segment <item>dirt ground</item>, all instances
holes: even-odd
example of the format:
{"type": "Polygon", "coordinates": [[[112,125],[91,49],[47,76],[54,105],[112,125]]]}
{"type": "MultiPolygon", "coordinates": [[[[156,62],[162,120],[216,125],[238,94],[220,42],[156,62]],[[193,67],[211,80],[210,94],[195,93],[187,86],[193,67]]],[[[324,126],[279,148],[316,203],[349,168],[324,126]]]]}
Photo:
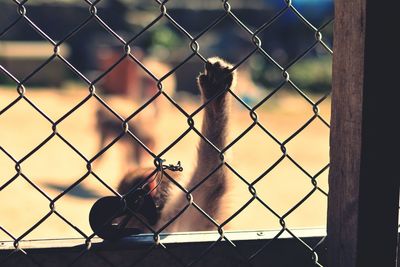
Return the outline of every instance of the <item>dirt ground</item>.
{"type": "MultiPolygon", "coordinates": [[[[10,153],[16,160],[24,159],[21,164],[21,172],[39,187],[51,199],[56,198],[63,190],[86,174],[87,170],[85,161],[56,135],[35,153],[26,157],[29,153],[52,133],[51,124],[35,111],[26,101],[22,100],[0,116],[0,146],[10,153]]],[[[10,184],[0,191],[0,225],[17,238],[22,235],[49,212],[49,201],[20,175],[10,184]]],[[[257,195],[280,215],[284,214],[304,196],[313,189],[311,181],[296,165],[286,158],[256,185],[257,195]]],[[[253,181],[279,159],[282,153],[278,144],[256,127],[228,151],[229,156],[227,162],[242,176],[249,182],[253,181]]],[[[258,119],[281,143],[305,123],[314,114],[311,106],[299,96],[279,93],[257,110],[258,119]]],[[[286,144],[287,153],[311,175],[317,174],[329,161],[329,129],[317,119],[296,137],[286,144]]],[[[87,158],[92,158],[99,150],[99,136],[95,128],[95,111],[98,106],[98,100],[91,98],[75,112],[60,122],[56,130],[87,158]]],[[[88,221],[88,214],[92,204],[100,197],[111,194],[93,175],[89,175],[81,184],[67,194],[57,200],[55,204],[56,210],[73,224],[88,235],[92,233],[88,221]]],[[[26,93],[27,97],[47,114],[55,122],[87,96],[87,91],[72,88],[63,90],[33,90],[26,93]]],[[[149,115],[148,117],[157,141],[157,153],[161,152],[188,127],[185,117],[164,99],[159,120],[149,115]]],[[[327,202],[327,197],[318,190],[309,199],[285,219],[288,228],[320,227],[325,225],[327,202]]],[[[264,229],[280,229],[279,219],[255,200],[228,225],[232,228],[239,230],[264,229]]],[[[123,152],[123,146],[117,143],[95,162],[94,172],[114,188],[123,174],[127,165],[123,152]]],[[[169,164],[181,161],[185,176],[189,176],[195,161],[196,145],[199,139],[195,133],[191,132],[161,157],[169,164]]],[[[54,213],[23,239],[80,237],[80,234],[56,215],[54,213]]],[[[231,142],[252,123],[248,110],[235,103],[232,109],[231,142]]],[[[233,179],[235,200],[230,204],[234,207],[232,213],[252,197],[245,184],[235,175],[233,179]]],[[[16,174],[15,164],[0,150],[0,187],[16,174]]],[[[134,111],[136,106],[125,99],[114,98],[106,100],[112,107],[125,114],[134,111]]],[[[0,111],[18,96],[14,90],[0,88],[0,111]]],[[[188,112],[194,111],[199,104],[194,100],[182,98],[176,100],[188,112]]],[[[320,105],[320,113],[327,121],[330,117],[330,100],[328,99],[320,105]]],[[[327,170],[317,178],[318,186],[327,192],[327,170]]],[[[196,126],[200,129],[201,113],[194,117],[196,126]]],[[[11,240],[8,236],[0,230],[0,240],[11,240]]],[[[311,96],[312,100],[317,100],[319,96],[311,96]]]]}

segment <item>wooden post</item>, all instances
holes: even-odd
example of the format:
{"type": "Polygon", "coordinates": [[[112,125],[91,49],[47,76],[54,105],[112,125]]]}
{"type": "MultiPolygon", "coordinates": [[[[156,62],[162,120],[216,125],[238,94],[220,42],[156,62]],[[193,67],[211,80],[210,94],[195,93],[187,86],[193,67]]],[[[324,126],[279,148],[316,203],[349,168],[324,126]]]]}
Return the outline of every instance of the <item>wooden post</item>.
{"type": "Polygon", "coordinates": [[[394,68],[389,65],[394,58],[398,58],[398,50],[391,35],[395,32],[396,9],[383,2],[370,0],[335,0],[335,7],[333,77],[332,109],[330,150],[331,164],[329,179],[328,228],[328,262],[330,267],[362,267],[367,266],[396,267],[396,259],[398,228],[399,182],[399,147],[399,110],[398,85],[396,80],[398,67],[394,68]]]}

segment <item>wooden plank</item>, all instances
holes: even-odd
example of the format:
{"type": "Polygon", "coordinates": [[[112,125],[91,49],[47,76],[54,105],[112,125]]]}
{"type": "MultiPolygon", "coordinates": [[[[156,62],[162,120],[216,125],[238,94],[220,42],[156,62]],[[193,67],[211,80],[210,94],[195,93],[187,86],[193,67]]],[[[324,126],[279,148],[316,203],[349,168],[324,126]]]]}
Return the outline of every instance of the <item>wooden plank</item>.
{"type": "Polygon", "coordinates": [[[400,133],[396,126],[398,112],[395,108],[398,104],[398,94],[394,89],[397,85],[395,79],[390,79],[391,75],[395,76],[395,71],[387,66],[397,49],[392,50],[386,39],[391,30],[395,30],[395,23],[389,22],[397,16],[394,11],[378,1],[358,0],[351,1],[337,0],[335,6],[333,76],[332,109],[330,150],[331,164],[329,180],[328,225],[328,266],[386,266],[395,267],[396,253],[399,193],[398,163],[396,163],[400,133]]]}
{"type": "Polygon", "coordinates": [[[328,217],[328,258],[329,266],[355,266],[356,261],[358,210],[358,188],[361,156],[361,133],[363,78],[364,60],[363,62],[365,31],[365,0],[350,1],[338,0],[335,5],[333,75],[332,88],[332,105],[330,147],[330,160],[331,164],[329,178],[328,217]],[[350,17],[349,10],[354,11],[350,17]]]}

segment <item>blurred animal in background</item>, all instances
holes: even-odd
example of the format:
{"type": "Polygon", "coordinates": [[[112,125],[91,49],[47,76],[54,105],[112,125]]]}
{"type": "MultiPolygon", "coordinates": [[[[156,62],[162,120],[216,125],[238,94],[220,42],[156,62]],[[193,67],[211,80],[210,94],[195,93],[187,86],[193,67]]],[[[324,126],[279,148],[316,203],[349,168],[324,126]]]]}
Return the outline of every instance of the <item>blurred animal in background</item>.
{"type": "MultiPolygon", "coordinates": [[[[107,103],[113,102],[112,108],[125,119],[156,95],[160,93],[159,86],[162,86],[162,90],[172,97],[174,95],[176,84],[176,79],[174,74],[170,75],[159,84],[154,78],[159,79],[169,72],[171,68],[168,64],[163,63],[156,59],[149,57],[144,57],[140,51],[136,53],[142,65],[147,69],[147,72],[138,64],[129,58],[123,60],[100,80],[101,97],[107,103]]],[[[156,149],[156,139],[154,138],[157,120],[160,120],[160,110],[167,111],[169,107],[167,101],[163,95],[160,95],[129,121],[129,130],[149,149],[153,151],[156,149]]],[[[118,118],[104,107],[100,106],[96,113],[96,128],[99,135],[99,151],[115,138],[123,132],[123,124],[118,118]]],[[[127,166],[153,166],[153,160],[149,153],[144,149],[142,145],[126,133],[118,142],[120,149],[125,155],[126,162],[127,166]]],[[[107,48],[99,49],[98,55],[99,69],[104,72],[121,57],[121,54],[113,49],[107,48]]]]}
{"type": "MultiPolygon", "coordinates": [[[[135,57],[140,61],[141,65],[130,58],[126,57],[121,61],[100,80],[101,92],[105,95],[117,95],[131,99],[139,104],[143,104],[157,94],[161,88],[166,93],[172,97],[176,89],[176,77],[174,73],[163,79],[162,78],[173,68],[168,64],[156,58],[144,56],[140,48],[135,47],[134,50],[135,57]],[[162,83],[158,84],[159,79],[162,79],[162,83]]],[[[100,72],[105,72],[121,58],[121,52],[112,47],[104,47],[97,50],[98,65],[100,72]]],[[[152,102],[151,106],[155,113],[159,113],[159,110],[163,109],[166,101],[160,101],[163,99],[159,97],[152,102]]]]}
{"type": "MultiPolygon", "coordinates": [[[[129,131],[143,144],[141,144],[127,133],[126,132],[122,138],[118,140],[120,150],[125,154],[125,166],[143,166],[151,164],[153,160],[149,160],[150,155],[143,147],[144,144],[150,150],[154,151],[155,147],[155,140],[150,128],[141,120],[132,123],[128,123],[129,127],[129,131]]],[[[116,117],[115,115],[103,108],[99,108],[96,113],[96,128],[100,138],[98,152],[105,147],[116,138],[124,132],[123,126],[123,122],[116,117]]]]}

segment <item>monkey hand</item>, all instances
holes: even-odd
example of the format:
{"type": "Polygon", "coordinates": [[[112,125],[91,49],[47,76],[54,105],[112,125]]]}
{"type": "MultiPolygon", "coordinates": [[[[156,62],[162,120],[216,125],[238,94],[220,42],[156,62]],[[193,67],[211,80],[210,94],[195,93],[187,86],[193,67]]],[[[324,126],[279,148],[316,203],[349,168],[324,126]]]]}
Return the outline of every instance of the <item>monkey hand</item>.
{"type": "Polygon", "coordinates": [[[217,57],[212,57],[214,58],[209,58],[205,65],[205,71],[199,75],[198,79],[198,83],[200,88],[201,93],[206,100],[210,99],[215,96],[221,94],[221,96],[225,95],[227,90],[232,88],[235,83],[236,70],[231,71],[233,67],[232,65],[217,57]],[[220,92],[224,91],[224,93],[220,92]]]}

